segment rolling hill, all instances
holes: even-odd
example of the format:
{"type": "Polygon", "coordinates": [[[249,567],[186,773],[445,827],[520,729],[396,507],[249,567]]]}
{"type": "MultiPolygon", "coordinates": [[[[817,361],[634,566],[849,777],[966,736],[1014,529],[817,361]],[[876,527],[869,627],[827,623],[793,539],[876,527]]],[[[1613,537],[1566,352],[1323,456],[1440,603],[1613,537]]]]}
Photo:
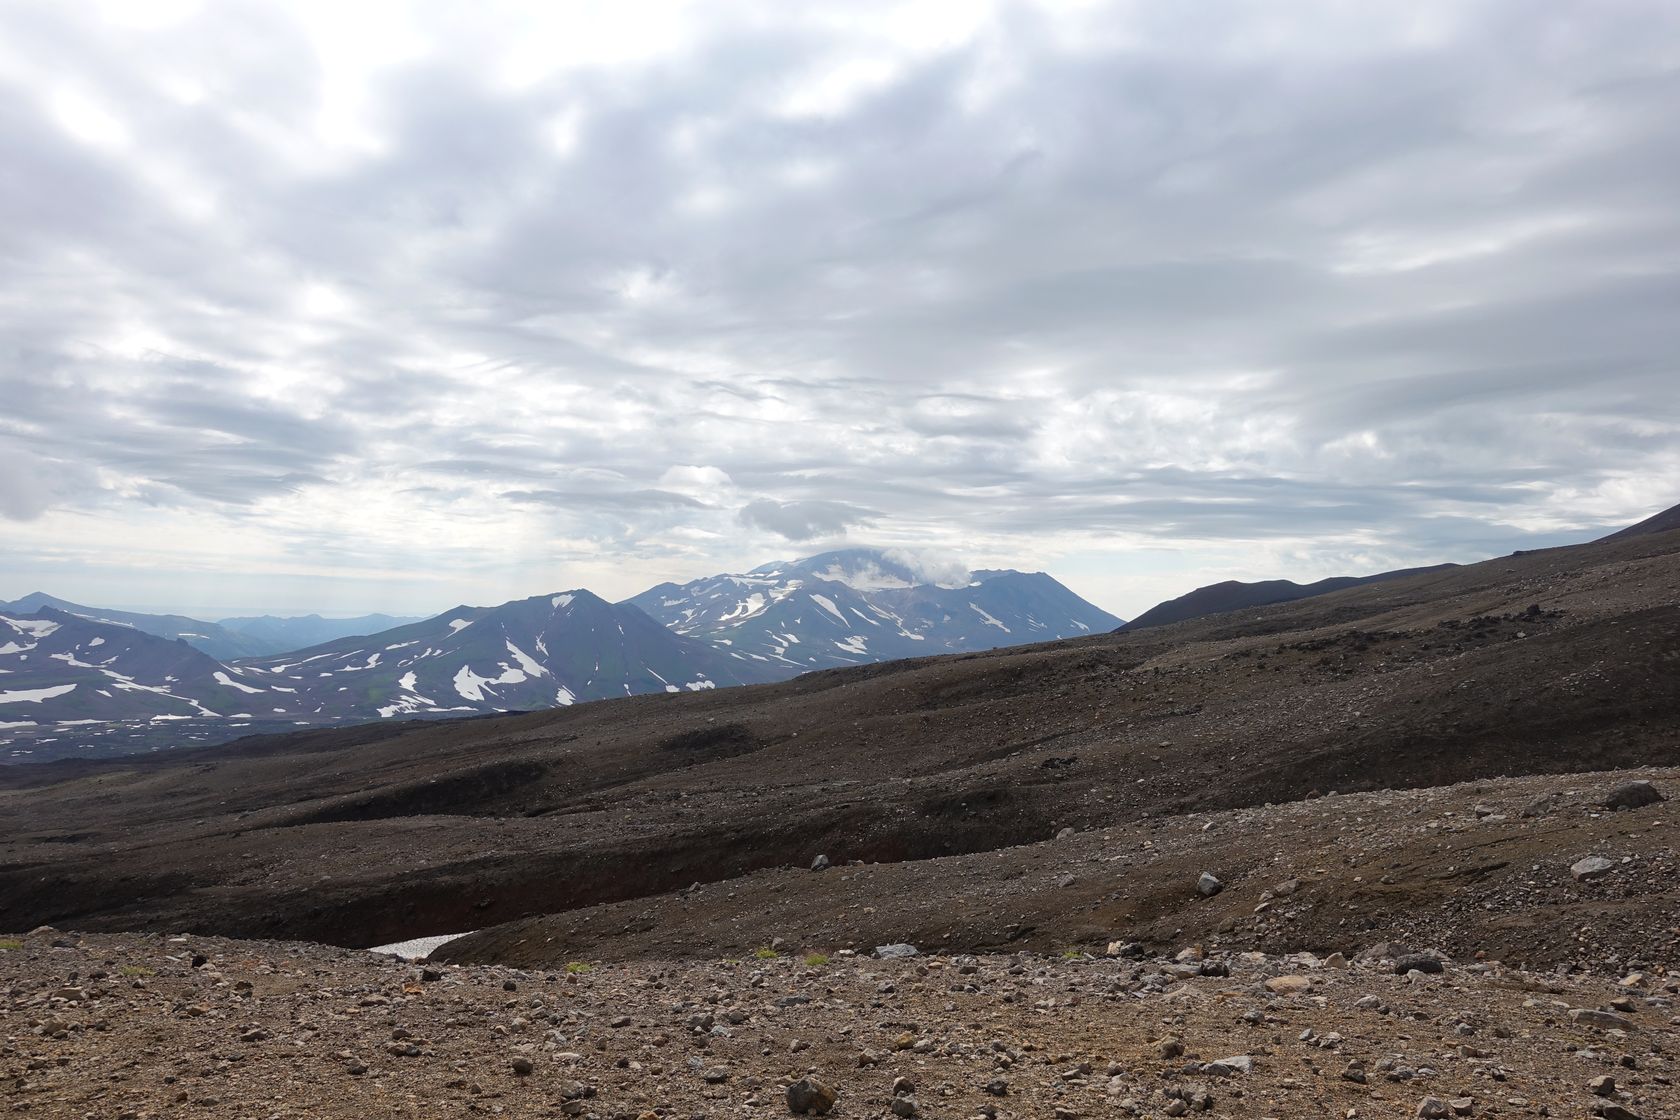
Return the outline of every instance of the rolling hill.
{"type": "Polygon", "coordinates": [[[1241,609],[1295,601],[1363,585],[1449,569],[1455,565],[1446,565],[1398,570],[1359,577],[1331,577],[1305,585],[1282,579],[1251,582],[1229,581],[1203,586],[1176,598],[1162,602],[1118,628],[1134,631],[1241,609]]]}

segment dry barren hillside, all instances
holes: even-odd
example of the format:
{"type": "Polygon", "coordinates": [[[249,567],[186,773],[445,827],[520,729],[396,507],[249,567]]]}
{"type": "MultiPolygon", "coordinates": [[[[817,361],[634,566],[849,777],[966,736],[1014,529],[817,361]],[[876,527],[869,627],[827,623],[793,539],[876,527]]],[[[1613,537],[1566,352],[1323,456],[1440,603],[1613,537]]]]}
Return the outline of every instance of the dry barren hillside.
{"type": "MultiPolygon", "coordinates": [[[[286,736],[177,755],[4,771],[0,925],[22,930],[43,922],[93,929],[162,928],[364,945],[650,896],[828,856],[835,864],[916,861],[1047,841],[1061,831],[1183,829],[1184,814],[1248,809],[1328,794],[1410,789],[1499,777],[1680,763],[1680,534],[1668,532],[1516,556],[1271,607],[1053,645],[813,674],[781,685],[600,703],[527,716],[286,736]]],[[[1128,915],[1098,907],[1076,921],[1073,910],[1024,922],[1046,943],[1086,939],[1096,926],[1128,915]]],[[[988,920],[944,930],[953,949],[1008,943],[1010,921],[988,920]]],[[[965,880],[976,898],[995,888],[984,868],[1015,874],[1010,858],[998,857],[965,880]]],[[[1155,910],[1170,912],[1184,896],[1179,878],[1163,883],[1155,910]]],[[[694,951],[732,939],[696,926],[694,951]]],[[[1505,828],[1541,833],[1530,819],[1506,815],[1505,828]]],[[[870,873],[939,875],[937,864],[870,873]]],[[[1212,825],[1211,836],[1240,836],[1241,828],[1212,825]]]]}

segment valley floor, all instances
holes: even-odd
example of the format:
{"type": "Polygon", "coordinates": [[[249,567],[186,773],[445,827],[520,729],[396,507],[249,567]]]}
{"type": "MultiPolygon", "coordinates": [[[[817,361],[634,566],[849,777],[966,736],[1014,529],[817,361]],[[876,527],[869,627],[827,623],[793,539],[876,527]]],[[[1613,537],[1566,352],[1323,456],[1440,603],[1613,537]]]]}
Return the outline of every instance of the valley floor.
{"type": "Polygon", "coordinates": [[[1680,1116],[1674,1053],[1680,1042],[1673,975],[1522,971],[1493,962],[1449,962],[1442,972],[1397,974],[1392,949],[1350,962],[1217,951],[1139,959],[1018,955],[806,958],[791,944],[772,959],[572,963],[570,971],[412,963],[317,945],[161,935],[75,935],[41,928],[0,948],[0,1109],[39,1118],[232,1118],[572,1116],[663,1118],[788,1116],[787,1085],[811,1076],[835,1090],[834,1118],[889,1115],[905,1117],[1166,1117],[1201,1111],[1231,1117],[1680,1116]]]}

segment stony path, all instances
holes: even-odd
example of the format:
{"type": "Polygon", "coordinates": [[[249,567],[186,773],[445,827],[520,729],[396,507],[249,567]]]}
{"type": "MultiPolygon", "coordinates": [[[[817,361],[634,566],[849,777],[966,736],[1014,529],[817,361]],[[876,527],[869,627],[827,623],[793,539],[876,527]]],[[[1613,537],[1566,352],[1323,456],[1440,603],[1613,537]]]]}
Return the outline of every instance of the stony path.
{"type": "Polygon", "coordinates": [[[1489,962],[1433,963],[1426,953],[1397,975],[1393,949],[1356,961],[1185,950],[1171,957],[1056,958],[1039,956],[766,959],[576,964],[553,972],[415,963],[311,945],[143,935],[88,935],[42,930],[0,941],[0,1110],[31,1116],[111,1120],[193,1116],[284,1120],[319,1117],[590,1116],[609,1119],[789,1116],[788,1085],[807,1079],[800,1100],[837,1097],[830,1116],[1079,1118],[1208,1114],[1233,1117],[1594,1116],[1680,1117],[1672,1054],[1680,1043],[1676,975],[1531,974],[1489,962]]]}

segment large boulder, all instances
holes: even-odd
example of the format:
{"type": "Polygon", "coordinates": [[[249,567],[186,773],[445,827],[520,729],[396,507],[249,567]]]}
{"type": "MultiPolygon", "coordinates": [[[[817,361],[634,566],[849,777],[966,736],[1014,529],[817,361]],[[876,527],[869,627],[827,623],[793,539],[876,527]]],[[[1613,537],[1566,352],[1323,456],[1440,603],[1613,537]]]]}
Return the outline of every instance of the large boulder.
{"type": "Polygon", "coordinates": [[[1651,782],[1644,780],[1635,780],[1618,785],[1606,796],[1604,802],[1607,807],[1614,811],[1629,809],[1635,809],[1664,801],[1664,797],[1651,782]]]}

